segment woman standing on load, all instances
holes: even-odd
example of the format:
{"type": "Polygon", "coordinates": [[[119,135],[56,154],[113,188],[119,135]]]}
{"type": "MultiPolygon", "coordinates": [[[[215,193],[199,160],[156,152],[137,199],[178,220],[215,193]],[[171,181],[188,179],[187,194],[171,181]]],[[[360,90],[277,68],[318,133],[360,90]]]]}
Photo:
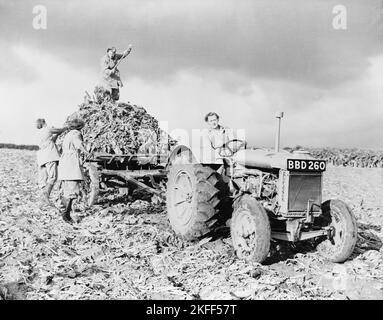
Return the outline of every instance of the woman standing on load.
{"type": "Polygon", "coordinates": [[[84,179],[83,168],[80,159],[80,153],[83,152],[86,156],[90,155],[83,145],[83,138],[80,131],[85,125],[83,121],[79,119],[75,119],[68,122],[67,126],[70,131],[66,134],[62,144],[62,154],[59,161],[58,172],[58,180],[62,180],[63,196],[61,201],[63,208],[61,212],[64,220],[69,223],[73,223],[70,213],[72,209],[72,201],[77,198],[80,192],[80,184],[84,179]]]}

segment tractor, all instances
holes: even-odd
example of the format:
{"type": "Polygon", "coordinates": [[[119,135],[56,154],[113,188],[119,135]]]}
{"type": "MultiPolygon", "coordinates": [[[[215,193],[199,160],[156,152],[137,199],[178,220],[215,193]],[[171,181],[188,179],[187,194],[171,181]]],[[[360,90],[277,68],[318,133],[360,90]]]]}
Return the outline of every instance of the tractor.
{"type": "Polygon", "coordinates": [[[230,227],[230,234],[235,252],[240,259],[262,263],[269,255],[271,240],[295,242],[309,240],[315,242],[317,251],[329,261],[341,263],[348,259],[356,245],[357,231],[356,220],[353,213],[346,203],[336,198],[322,202],[323,174],[326,169],[326,161],[314,158],[305,150],[288,151],[279,149],[280,125],[283,112],[278,112],[275,149],[248,148],[246,141],[232,139],[216,150],[214,159],[207,160],[194,150],[186,145],[179,145],[171,152],[166,169],[168,173],[166,190],[167,214],[172,228],[176,234],[186,240],[194,241],[210,234],[220,225],[225,224],[230,227]]]}

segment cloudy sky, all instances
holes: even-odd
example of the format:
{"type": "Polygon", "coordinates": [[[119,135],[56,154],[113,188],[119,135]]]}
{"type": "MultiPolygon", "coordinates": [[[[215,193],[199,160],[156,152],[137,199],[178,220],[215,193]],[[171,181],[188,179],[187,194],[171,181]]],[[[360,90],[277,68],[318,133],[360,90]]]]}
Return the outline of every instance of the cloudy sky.
{"type": "Polygon", "coordinates": [[[245,129],[248,142],[255,146],[273,146],[275,123],[274,113],[278,110],[285,111],[282,127],[282,145],[331,146],[383,149],[383,5],[381,0],[240,0],[136,0],[96,1],[54,0],[24,1],[0,0],[0,142],[36,144],[35,118],[44,117],[52,125],[61,126],[69,114],[75,111],[83,99],[85,90],[91,93],[99,78],[99,61],[108,46],[115,46],[121,51],[132,44],[133,51],[120,68],[124,84],[121,93],[121,101],[128,101],[143,106],[161,121],[168,121],[170,131],[177,128],[190,129],[204,127],[203,117],[209,111],[215,111],[221,115],[222,124],[234,128],[245,129]],[[38,30],[33,27],[35,5],[44,5],[47,10],[47,28],[38,30]],[[333,11],[336,4],[346,7],[346,29],[333,28],[340,12],[333,11]]]}

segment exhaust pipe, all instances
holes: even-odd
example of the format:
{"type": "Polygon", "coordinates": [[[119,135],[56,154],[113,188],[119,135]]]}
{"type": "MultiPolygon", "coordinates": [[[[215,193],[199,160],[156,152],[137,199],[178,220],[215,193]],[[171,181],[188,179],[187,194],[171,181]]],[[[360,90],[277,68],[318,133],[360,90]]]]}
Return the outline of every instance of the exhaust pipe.
{"type": "Polygon", "coordinates": [[[277,127],[275,141],[275,152],[279,152],[280,144],[280,130],[281,118],[283,118],[284,113],[280,111],[277,111],[275,117],[276,115],[277,121],[277,127]]]}

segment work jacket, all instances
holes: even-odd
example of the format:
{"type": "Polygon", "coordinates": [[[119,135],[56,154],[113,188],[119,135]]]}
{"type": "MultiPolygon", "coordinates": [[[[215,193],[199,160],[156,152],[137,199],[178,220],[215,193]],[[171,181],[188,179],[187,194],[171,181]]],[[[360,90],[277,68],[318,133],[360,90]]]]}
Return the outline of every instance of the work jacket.
{"type": "Polygon", "coordinates": [[[39,141],[38,143],[39,149],[37,152],[37,162],[39,166],[42,166],[49,162],[58,161],[60,157],[55,142],[58,135],[52,132],[53,127],[44,127],[39,130],[39,141]]]}
{"type": "Polygon", "coordinates": [[[119,83],[122,83],[120,77],[120,73],[117,67],[113,73],[112,70],[113,69],[120,58],[124,57],[124,55],[122,54],[118,54],[116,53],[114,57],[115,58],[110,58],[107,53],[106,55],[102,57],[101,62],[101,86],[105,88],[110,90],[112,88],[117,88],[119,87],[119,83]]]}
{"type": "Polygon", "coordinates": [[[80,161],[80,151],[83,147],[83,139],[80,131],[76,130],[70,130],[66,135],[63,141],[62,146],[62,154],[59,161],[58,172],[58,180],[84,180],[83,169],[80,161]]]}
{"type": "Polygon", "coordinates": [[[232,129],[226,128],[220,125],[217,129],[204,129],[202,133],[202,143],[199,156],[200,161],[207,163],[222,163],[222,160],[219,159],[223,157],[219,153],[223,145],[230,141],[234,139],[234,137],[232,129]]]}
{"type": "Polygon", "coordinates": [[[203,137],[204,135],[204,143],[207,143],[211,148],[216,149],[220,148],[221,147],[226,143],[231,140],[235,138],[234,137],[232,129],[226,128],[220,125],[219,125],[217,129],[209,129],[205,131],[204,132],[203,137]]]}

